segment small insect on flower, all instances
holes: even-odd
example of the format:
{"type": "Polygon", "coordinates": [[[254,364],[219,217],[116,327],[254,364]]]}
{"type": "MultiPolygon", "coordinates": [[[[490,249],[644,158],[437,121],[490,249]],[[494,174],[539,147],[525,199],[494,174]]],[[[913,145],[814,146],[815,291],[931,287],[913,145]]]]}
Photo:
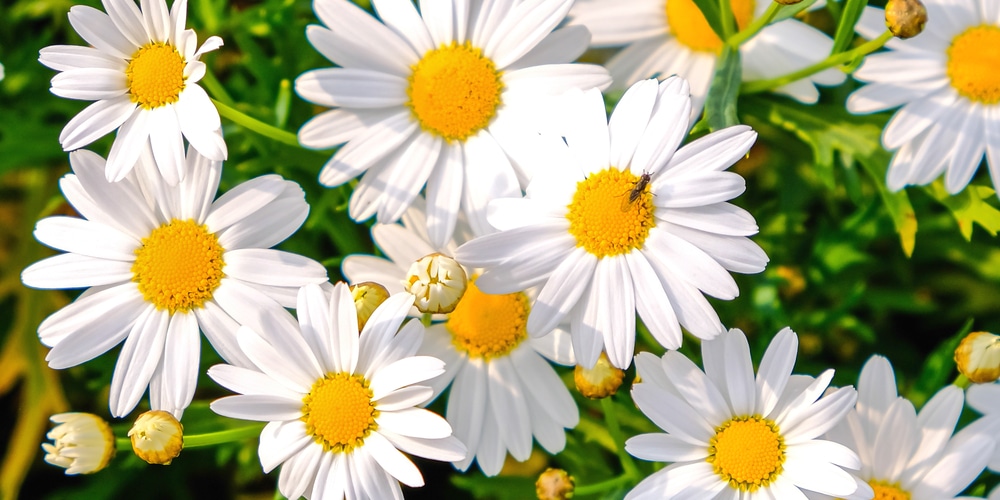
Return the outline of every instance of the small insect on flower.
{"type": "Polygon", "coordinates": [[[621,211],[625,212],[629,211],[634,203],[636,202],[646,189],[651,179],[651,174],[650,174],[644,170],[635,184],[632,189],[628,192],[628,196],[624,199],[621,205],[621,211]]]}

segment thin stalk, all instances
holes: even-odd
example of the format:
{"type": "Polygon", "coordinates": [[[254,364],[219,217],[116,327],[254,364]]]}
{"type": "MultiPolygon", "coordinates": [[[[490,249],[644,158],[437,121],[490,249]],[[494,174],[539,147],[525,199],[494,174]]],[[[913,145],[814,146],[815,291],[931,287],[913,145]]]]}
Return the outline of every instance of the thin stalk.
{"type": "Polygon", "coordinates": [[[731,46],[737,48],[754,36],[771,22],[783,6],[782,5],[772,1],[763,15],[756,19],[744,29],[728,38],[726,43],[731,46]]]}
{"type": "MultiPolygon", "coordinates": [[[[191,448],[211,446],[225,443],[242,441],[249,438],[259,436],[264,427],[264,423],[259,423],[241,427],[219,431],[200,434],[194,434],[184,435],[184,448],[191,448]]],[[[128,451],[132,450],[132,446],[130,438],[116,438],[116,449],[119,451],[128,451]]]]}
{"type": "Polygon", "coordinates": [[[227,105],[213,98],[212,100],[218,109],[221,116],[247,129],[274,140],[295,147],[301,147],[295,134],[266,123],[243,113],[235,108],[227,105]]]}

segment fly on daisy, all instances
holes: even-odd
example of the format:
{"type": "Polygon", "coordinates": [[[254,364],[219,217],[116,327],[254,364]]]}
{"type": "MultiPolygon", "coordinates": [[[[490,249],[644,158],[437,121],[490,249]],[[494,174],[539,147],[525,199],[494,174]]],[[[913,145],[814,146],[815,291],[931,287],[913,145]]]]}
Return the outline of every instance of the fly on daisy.
{"type": "Polygon", "coordinates": [[[476,232],[487,232],[486,205],[492,198],[518,196],[531,174],[518,158],[531,152],[523,146],[523,139],[536,133],[548,98],[566,90],[608,86],[611,80],[604,67],[587,64],[569,64],[585,51],[590,35],[581,26],[553,30],[564,18],[573,0],[535,0],[527,2],[498,2],[479,0],[448,0],[420,3],[420,12],[410,1],[374,0],[372,4],[382,23],[347,0],[314,0],[313,7],[324,26],[309,26],[307,36],[314,47],[338,67],[313,70],[300,75],[294,84],[298,95],[311,102],[334,108],[311,119],[298,132],[300,143],[309,148],[326,148],[345,144],[324,166],[318,178],[326,186],[338,186],[362,174],[349,202],[349,213],[356,221],[376,216],[381,223],[396,222],[426,185],[428,233],[437,247],[448,242],[461,209],[476,232]]]}
{"type": "MultiPolygon", "coordinates": [[[[311,259],[270,248],[292,235],[305,220],[309,210],[301,187],[276,175],[267,175],[244,182],[213,201],[221,176],[222,162],[208,160],[193,149],[179,160],[191,174],[174,186],[168,186],[159,175],[144,176],[150,169],[137,168],[120,182],[112,183],[105,178],[105,159],[85,149],[69,154],[73,172],[59,181],[63,194],[82,217],[51,216],[38,222],[34,234],[40,242],[65,253],[39,261],[21,272],[24,285],[45,289],[87,288],[75,301],[46,318],[38,327],[39,338],[50,350],[46,358],[51,368],[62,369],[85,363],[124,342],[111,382],[109,404],[113,416],[124,417],[137,405],[148,385],[151,409],[167,410],[179,419],[192,400],[197,382],[201,343],[199,332],[203,332],[216,351],[228,362],[243,365],[249,361],[236,344],[235,332],[240,324],[261,325],[269,315],[295,305],[295,292],[302,285],[327,281],[325,267],[311,259]]],[[[153,162],[146,153],[140,162],[153,162]]]]}
{"type": "Polygon", "coordinates": [[[834,373],[829,369],[816,378],[791,375],[798,345],[797,335],[787,327],[773,337],[754,375],[749,345],[743,332],[735,329],[702,343],[704,371],[678,351],[669,351],[660,358],[645,352],[636,357],[636,368],[642,382],[632,386],[633,401],[664,433],[648,433],[627,439],[626,451],[639,459],[672,463],[641,481],[625,498],[629,500],[682,498],[759,500],[806,498],[805,491],[845,497],[859,489],[857,478],[843,468],[857,470],[861,464],[855,452],[840,444],[818,438],[844,418],[859,396],[853,388],[845,387],[825,393],[834,373]]]}
{"type": "Polygon", "coordinates": [[[747,153],[757,136],[748,126],[736,126],[714,132],[678,149],[688,129],[691,104],[687,82],[674,76],[658,84],[655,79],[636,83],[625,93],[608,122],[602,97],[597,89],[564,98],[562,135],[541,135],[533,143],[536,172],[524,198],[493,201],[490,222],[502,231],[477,238],[458,247],[455,257],[466,266],[485,268],[476,285],[486,293],[512,293],[538,286],[540,290],[530,312],[527,328],[530,335],[543,335],[564,320],[569,320],[577,362],[591,368],[605,349],[614,367],[628,368],[634,353],[636,312],[662,346],[674,350],[682,344],[681,326],[699,338],[710,339],[724,331],[721,321],[702,293],[728,301],[739,294],[730,272],[760,273],[769,259],[748,237],[758,231],[751,214],[727,202],[745,191],[745,179],[725,170],[747,153]],[[626,211],[621,210],[622,199],[644,183],[643,175],[649,175],[648,185],[626,211]]]}
{"type": "Polygon", "coordinates": [[[212,410],[227,417],[267,422],[260,436],[259,458],[266,473],[282,465],[277,487],[286,498],[306,497],[315,500],[403,499],[399,482],[411,487],[423,486],[421,471],[402,452],[439,461],[457,461],[465,457],[465,446],[452,435],[452,427],[436,413],[417,407],[432,398],[432,389],[422,384],[444,372],[444,362],[432,357],[415,355],[424,331],[419,321],[410,321],[400,329],[414,300],[411,294],[395,294],[379,305],[359,333],[356,307],[346,283],[333,286],[308,285],[298,292],[297,321],[286,312],[262,329],[241,328],[237,337],[240,347],[252,363],[246,366],[215,365],[208,374],[221,385],[240,394],[213,401],[212,410]]]}
{"type": "MultiPolygon", "coordinates": [[[[972,0],[957,2],[937,0],[924,0],[928,19],[921,35],[906,40],[892,39],[887,42],[888,51],[868,56],[853,76],[867,85],[852,93],[847,102],[847,109],[854,113],[871,113],[899,107],[882,132],[882,145],[894,153],[887,174],[887,186],[894,191],[909,185],[925,185],[944,174],[944,186],[949,193],[958,193],[970,183],[985,154],[994,186],[1000,193],[1000,128],[998,118],[1000,109],[1000,14],[995,0],[972,0]]],[[[863,36],[873,38],[885,32],[884,11],[867,7],[856,29],[863,36]]]]}
{"type": "Polygon", "coordinates": [[[221,37],[211,36],[199,48],[194,30],[186,29],[187,0],[175,0],[169,12],[164,0],[141,0],[141,9],[131,0],[102,0],[107,14],[88,6],[78,5],[70,8],[69,22],[90,47],[59,45],[41,48],[39,62],[61,73],[52,78],[52,93],[65,98],[95,101],[67,123],[59,137],[63,150],[70,151],[82,148],[117,128],[118,132],[108,157],[106,173],[108,181],[120,181],[132,170],[145,147],[151,147],[156,166],[170,186],[185,178],[183,138],[204,157],[219,162],[226,159],[227,149],[222,137],[219,114],[206,93],[197,83],[206,73],[206,65],[198,58],[222,45],[221,37]]]}
{"type": "MultiPolygon", "coordinates": [[[[571,25],[585,25],[592,34],[591,46],[596,47],[625,47],[607,62],[607,67],[614,80],[611,89],[625,89],[636,81],[656,75],[678,75],[690,81],[694,113],[700,115],[723,43],[710,26],[694,0],[578,0],[570,13],[571,25]]],[[[833,41],[822,32],[796,19],[785,19],[766,27],[740,47],[743,81],[777,77],[821,61],[831,50],[833,41]]],[[[837,85],[845,80],[845,74],[837,69],[828,69],[804,79],[779,87],[774,91],[807,103],[815,103],[819,95],[815,85],[837,85]]],[[[729,0],[739,29],[745,28],[768,9],[771,0],[729,0]]]]}
{"type": "MultiPolygon", "coordinates": [[[[424,340],[418,352],[444,360],[447,372],[427,382],[436,397],[449,387],[446,415],[458,438],[468,447],[468,455],[454,465],[465,472],[475,460],[486,476],[499,474],[508,453],[517,461],[526,461],[531,454],[533,438],[551,454],[559,453],[566,446],[565,428],[576,427],[580,411],[549,361],[569,366],[575,363],[568,331],[560,327],[540,338],[529,337],[525,331],[533,291],[498,295],[485,294],[475,286],[476,276],[470,268],[465,274],[469,277],[466,291],[450,314],[434,316],[434,322],[425,329],[424,340]]],[[[358,255],[347,256],[343,264],[343,274],[352,282],[383,281],[389,289],[401,290],[410,263],[434,252],[453,253],[458,244],[471,239],[471,231],[460,216],[455,239],[443,248],[435,248],[429,240],[425,228],[422,198],[418,198],[402,219],[402,224],[377,224],[372,229],[373,239],[388,258],[358,255]]]]}

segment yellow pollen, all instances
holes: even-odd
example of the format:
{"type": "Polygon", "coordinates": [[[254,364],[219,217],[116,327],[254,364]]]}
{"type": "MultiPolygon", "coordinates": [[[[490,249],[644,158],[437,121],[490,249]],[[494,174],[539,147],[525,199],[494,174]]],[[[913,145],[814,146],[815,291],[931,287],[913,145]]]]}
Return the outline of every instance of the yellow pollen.
{"type": "Polygon", "coordinates": [[[223,276],[223,249],[215,235],[209,232],[206,227],[191,220],[182,221],[175,219],[169,223],[154,229],[135,252],[136,258],[131,270],[133,274],[132,281],[136,282],[146,301],[171,312],[184,311],[201,307],[205,301],[211,299],[223,276]]]}
{"type": "Polygon", "coordinates": [[[466,291],[453,312],[449,315],[446,326],[452,337],[452,343],[460,351],[467,352],[469,356],[489,359],[506,355],[527,338],[526,325],[529,312],[529,300],[523,293],[496,295],[482,293],[474,283],[474,278],[469,281],[466,291]]]}
{"type": "Polygon", "coordinates": [[[329,374],[314,383],[309,393],[303,399],[302,420],[306,425],[306,432],[327,451],[348,453],[357,447],[362,446],[366,437],[378,427],[376,420],[379,414],[375,404],[371,399],[373,395],[368,382],[362,376],[345,373],[329,374]]]}
{"type": "Polygon", "coordinates": [[[755,491],[759,488],[767,486],[781,474],[785,457],[785,447],[783,438],[773,422],[758,416],[733,418],[717,428],[715,436],[710,440],[708,462],[712,464],[714,471],[733,488],[743,491],[755,491]]]}
{"type": "Polygon", "coordinates": [[[185,61],[173,45],[155,42],[145,45],[137,50],[130,61],[126,70],[127,84],[132,101],[147,109],[151,109],[176,102],[185,86],[184,70],[185,61]]]}
{"type": "Polygon", "coordinates": [[[950,79],[952,87],[961,95],[972,101],[990,105],[1000,103],[1000,27],[988,24],[970,28],[955,37],[947,51],[947,74],[950,79]]]}
{"type": "Polygon", "coordinates": [[[412,67],[407,94],[409,98],[408,106],[424,130],[437,135],[448,141],[463,141],[487,126],[501,104],[501,93],[503,89],[501,74],[490,59],[483,56],[481,50],[473,47],[468,43],[460,45],[453,43],[427,52],[419,62],[412,67]]]}
{"type": "Polygon", "coordinates": [[[873,500],[910,500],[911,496],[909,492],[903,491],[898,483],[892,484],[885,482],[874,480],[870,480],[869,485],[873,488],[874,492],[873,500]]]}
{"type": "MultiPolygon", "coordinates": [[[[712,29],[703,14],[693,0],[666,0],[666,16],[670,31],[679,42],[694,51],[718,54],[722,48],[723,42],[712,29]]],[[[731,0],[732,10],[737,22],[738,29],[742,29],[749,25],[753,18],[755,4],[753,0],[731,0]]]]}
{"type": "Polygon", "coordinates": [[[628,171],[621,171],[614,167],[595,173],[578,183],[572,202],[568,207],[569,232],[576,238],[577,244],[599,258],[627,253],[634,248],[641,248],[651,228],[655,226],[653,200],[648,183],[633,199],[632,192],[641,178],[628,171]]]}

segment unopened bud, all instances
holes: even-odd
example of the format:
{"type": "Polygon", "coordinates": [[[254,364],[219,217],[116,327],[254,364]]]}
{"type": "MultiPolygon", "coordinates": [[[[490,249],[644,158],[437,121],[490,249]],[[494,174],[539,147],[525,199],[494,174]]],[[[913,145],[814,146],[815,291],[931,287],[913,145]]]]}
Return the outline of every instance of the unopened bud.
{"type": "Polygon", "coordinates": [[[552,468],[548,468],[540,475],[535,484],[536,488],[536,493],[539,500],[565,500],[573,497],[575,485],[573,479],[565,470],[552,468]]]}
{"type": "Polygon", "coordinates": [[[585,369],[578,364],[574,370],[574,380],[578,391],[587,398],[594,399],[600,399],[614,395],[623,382],[624,376],[624,371],[612,365],[603,351],[593,368],[585,369]]]}
{"type": "Polygon", "coordinates": [[[954,354],[954,359],[960,372],[974,383],[986,383],[996,381],[1000,376],[1000,337],[989,332],[971,332],[961,341],[954,354]]]}
{"type": "Polygon", "coordinates": [[[389,293],[385,287],[375,282],[363,282],[350,286],[357,312],[359,331],[363,329],[365,324],[377,307],[383,303],[389,296],[389,293]]]}
{"type": "Polygon", "coordinates": [[[411,265],[404,285],[407,291],[416,297],[414,305],[420,312],[435,314],[450,313],[454,310],[466,290],[468,281],[466,273],[462,266],[452,258],[438,253],[434,253],[421,258],[411,265]]]}
{"type": "Polygon", "coordinates": [[[906,39],[914,37],[918,35],[922,32],[927,21],[927,13],[926,9],[920,0],[888,0],[885,9],[885,19],[886,25],[893,35],[901,39],[906,39]]]}
{"type": "Polygon", "coordinates": [[[183,447],[183,426],[171,413],[161,410],[156,410],[143,413],[136,420],[128,435],[131,439],[133,450],[138,457],[150,464],[169,465],[173,459],[179,455],[183,447]]]}
{"type": "Polygon", "coordinates": [[[58,424],[45,435],[54,443],[42,443],[43,450],[46,454],[44,460],[49,464],[65,468],[65,474],[69,475],[94,473],[106,467],[115,454],[115,437],[108,423],[96,415],[85,413],[63,413],[50,416],[51,421],[58,424]]]}

